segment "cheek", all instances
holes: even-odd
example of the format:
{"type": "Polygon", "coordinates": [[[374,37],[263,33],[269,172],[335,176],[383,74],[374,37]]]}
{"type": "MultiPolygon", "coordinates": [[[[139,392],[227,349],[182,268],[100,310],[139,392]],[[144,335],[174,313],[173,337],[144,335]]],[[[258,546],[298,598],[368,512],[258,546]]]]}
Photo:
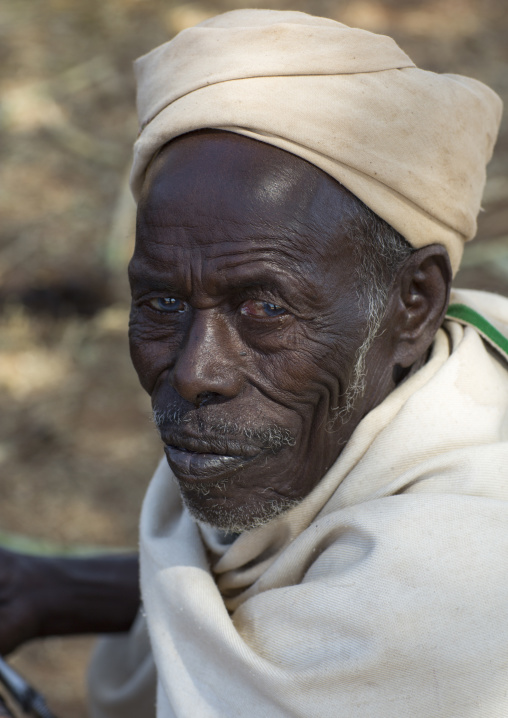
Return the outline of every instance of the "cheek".
{"type": "Polygon", "coordinates": [[[297,408],[306,416],[320,409],[320,413],[330,411],[332,407],[336,407],[340,396],[346,389],[352,376],[358,341],[357,333],[332,331],[329,327],[321,330],[304,330],[300,327],[298,332],[286,336],[278,351],[265,355],[259,363],[260,375],[259,382],[272,387],[273,395],[282,403],[293,408],[297,408]]]}
{"type": "Polygon", "coordinates": [[[178,347],[181,342],[180,332],[176,331],[168,332],[167,328],[159,327],[148,321],[138,309],[132,309],[129,324],[129,343],[131,360],[143,388],[151,395],[158,378],[163,371],[172,366],[178,347]]]}

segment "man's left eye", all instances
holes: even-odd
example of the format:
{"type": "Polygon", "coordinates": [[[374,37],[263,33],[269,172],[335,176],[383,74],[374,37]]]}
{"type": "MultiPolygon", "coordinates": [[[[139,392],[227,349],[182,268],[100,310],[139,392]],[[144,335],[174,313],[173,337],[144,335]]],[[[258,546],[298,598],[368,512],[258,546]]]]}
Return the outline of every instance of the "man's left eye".
{"type": "Polygon", "coordinates": [[[281,307],[273,303],[259,300],[248,300],[243,303],[240,310],[243,315],[261,318],[274,317],[278,317],[288,313],[283,307],[281,307]]]}
{"type": "Polygon", "coordinates": [[[174,313],[181,312],[185,311],[186,305],[182,300],[172,297],[157,297],[151,300],[147,303],[154,309],[161,312],[174,313]]]}

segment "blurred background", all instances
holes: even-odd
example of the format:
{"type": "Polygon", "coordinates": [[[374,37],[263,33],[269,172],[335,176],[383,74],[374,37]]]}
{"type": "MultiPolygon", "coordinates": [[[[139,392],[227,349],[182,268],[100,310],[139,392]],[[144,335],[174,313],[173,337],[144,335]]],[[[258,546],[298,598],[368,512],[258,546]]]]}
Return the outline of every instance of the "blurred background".
{"type": "MultiPolygon", "coordinates": [[[[0,544],[35,551],[82,551],[90,547],[136,547],[137,519],[144,490],[161,452],[150,417],[149,405],[130,366],[126,336],[129,303],[125,269],[132,247],[135,209],[127,187],[131,145],[137,134],[132,61],[181,30],[219,12],[253,5],[239,0],[179,3],[150,0],[2,0],[0,11],[0,397],[0,544]]],[[[508,101],[508,5],[505,0],[296,0],[264,1],[261,7],[303,10],[394,37],[418,65],[431,70],[466,74],[486,82],[508,101]]],[[[456,285],[508,293],[508,120],[506,116],[489,173],[477,240],[468,247],[456,285]]],[[[18,651],[11,662],[46,694],[54,711],[63,717],[84,718],[84,671],[92,639],[52,639],[32,644],[18,651]]]]}

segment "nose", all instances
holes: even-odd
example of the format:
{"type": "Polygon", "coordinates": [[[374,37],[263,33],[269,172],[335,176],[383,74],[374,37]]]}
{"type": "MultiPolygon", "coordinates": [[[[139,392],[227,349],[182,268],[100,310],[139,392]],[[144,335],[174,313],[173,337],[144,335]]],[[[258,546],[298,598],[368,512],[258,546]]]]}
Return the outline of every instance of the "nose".
{"type": "Polygon", "coordinates": [[[171,372],[171,379],[173,386],[182,397],[196,406],[200,406],[213,400],[233,398],[239,393],[243,385],[244,378],[237,358],[241,350],[239,337],[229,323],[227,317],[212,309],[196,309],[191,326],[171,372]]]}

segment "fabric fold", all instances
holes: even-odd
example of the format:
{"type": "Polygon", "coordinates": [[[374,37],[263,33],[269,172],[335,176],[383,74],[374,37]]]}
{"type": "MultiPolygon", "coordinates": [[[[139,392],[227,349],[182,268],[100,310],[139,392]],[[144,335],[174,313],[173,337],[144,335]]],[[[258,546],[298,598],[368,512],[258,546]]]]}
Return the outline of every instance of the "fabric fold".
{"type": "Polygon", "coordinates": [[[163,145],[182,134],[205,128],[228,130],[279,147],[319,167],[345,186],[404,236],[416,248],[439,242],[447,248],[454,271],[458,270],[464,242],[474,237],[486,175],[485,167],[491,156],[501,117],[502,105],[499,96],[479,81],[453,74],[439,74],[418,69],[391,38],[352,28],[336,22],[299,13],[255,10],[239,10],[216,17],[185,31],[137,61],[138,109],[141,132],[135,146],[131,185],[136,200],[140,196],[147,167],[163,145]]]}
{"type": "MultiPolygon", "coordinates": [[[[502,718],[508,710],[506,698],[508,583],[506,576],[508,540],[508,368],[502,357],[488,348],[474,328],[448,319],[437,335],[428,364],[400,386],[360,423],[336,463],[306,499],[288,513],[231,541],[212,528],[197,525],[182,505],[178,489],[165,460],[161,462],[147,492],[141,519],[141,557],[142,589],[153,656],[139,624],[121,650],[102,647],[102,658],[115,655],[114,676],[110,677],[104,659],[97,666],[93,718],[138,718],[152,710],[143,682],[154,657],[158,669],[157,718],[242,718],[308,718],[311,714],[326,718],[402,718],[410,714],[417,718],[462,718],[481,714],[483,718],[502,718]],[[137,700],[144,695],[148,708],[143,713],[137,700]],[[139,671],[132,670],[132,655],[138,660],[139,671]]],[[[508,326],[508,299],[460,289],[450,299],[480,309],[501,328],[508,326]]]]}

